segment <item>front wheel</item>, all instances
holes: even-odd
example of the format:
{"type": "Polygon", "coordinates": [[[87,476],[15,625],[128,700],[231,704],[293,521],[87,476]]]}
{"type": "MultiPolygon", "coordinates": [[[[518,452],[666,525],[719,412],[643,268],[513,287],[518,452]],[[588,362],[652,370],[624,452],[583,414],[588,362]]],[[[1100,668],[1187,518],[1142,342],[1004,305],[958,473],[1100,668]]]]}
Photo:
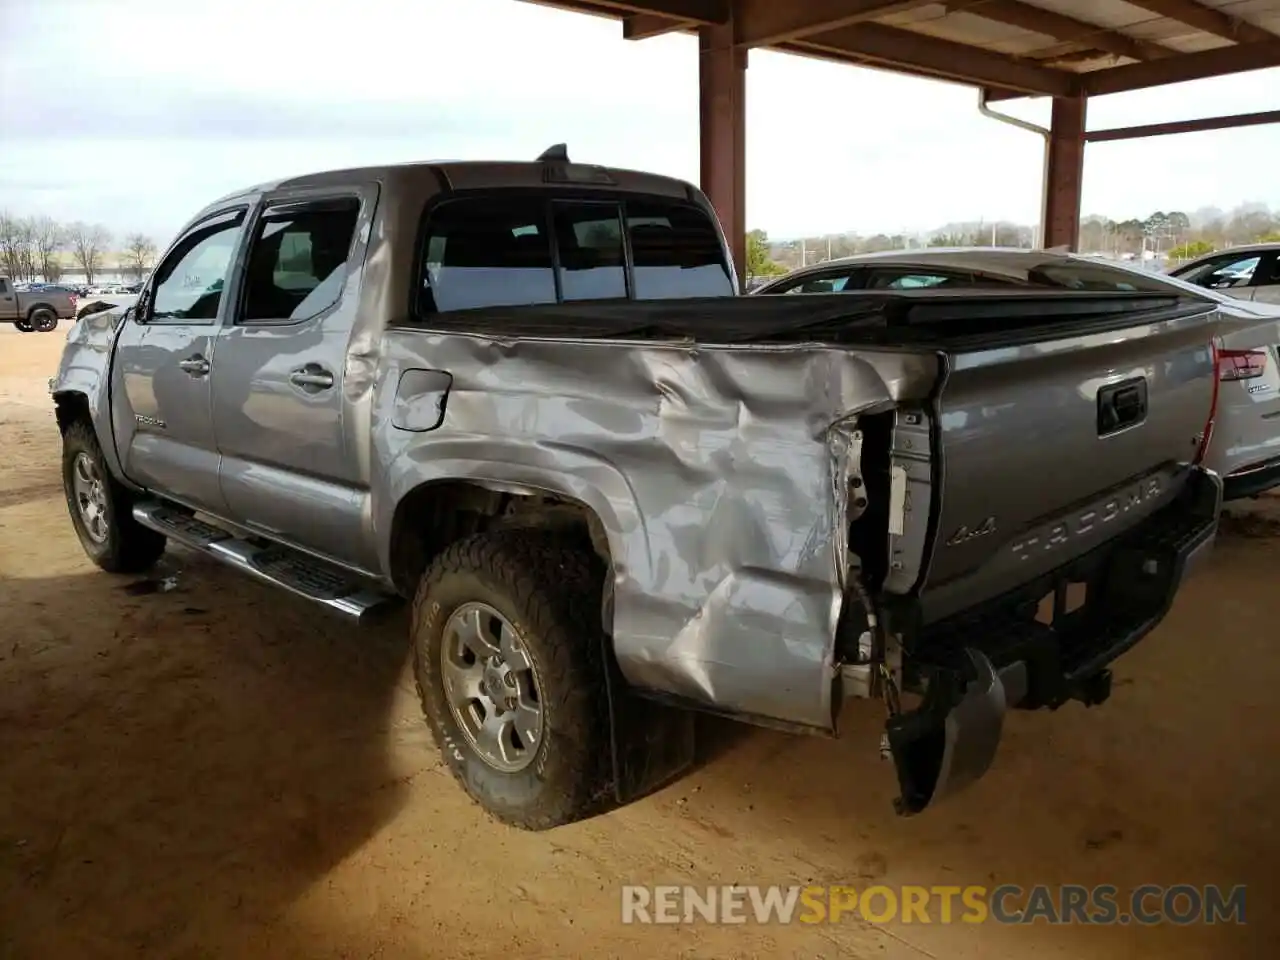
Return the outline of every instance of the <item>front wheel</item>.
{"type": "Polygon", "coordinates": [[[63,474],[64,490],[71,519],[86,554],[101,568],[111,573],[139,573],[153,566],[165,550],[165,538],[133,519],[131,497],[110,473],[93,430],[87,423],[80,421],[68,426],[63,439],[63,474]]]}
{"type": "Polygon", "coordinates": [[[42,307],[32,311],[28,319],[32,329],[37,332],[47,333],[56,330],[58,323],[58,318],[54,310],[42,307]]]}
{"type": "Polygon", "coordinates": [[[485,534],[460,541],[446,550],[424,574],[415,599],[412,631],[416,678],[425,716],[447,766],[469,795],[501,822],[540,831],[597,813],[613,794],[600,607],[602,572],[595,558],[548,532],[527,530],[485,534]]]}

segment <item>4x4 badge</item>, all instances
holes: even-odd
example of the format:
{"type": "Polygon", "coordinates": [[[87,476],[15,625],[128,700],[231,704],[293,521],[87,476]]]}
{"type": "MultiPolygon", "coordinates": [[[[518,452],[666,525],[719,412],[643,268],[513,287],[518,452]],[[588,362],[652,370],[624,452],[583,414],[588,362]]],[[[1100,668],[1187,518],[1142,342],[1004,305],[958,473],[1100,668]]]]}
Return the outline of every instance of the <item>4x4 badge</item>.
{"type": "Polygon", "coordinates": [[[996,531],[996,521],[994,516],[989,516],[978,526],[972,529],[966,525],[962,525],[945,543],[949,546],[956,546],[991,534],[996,531]]]}

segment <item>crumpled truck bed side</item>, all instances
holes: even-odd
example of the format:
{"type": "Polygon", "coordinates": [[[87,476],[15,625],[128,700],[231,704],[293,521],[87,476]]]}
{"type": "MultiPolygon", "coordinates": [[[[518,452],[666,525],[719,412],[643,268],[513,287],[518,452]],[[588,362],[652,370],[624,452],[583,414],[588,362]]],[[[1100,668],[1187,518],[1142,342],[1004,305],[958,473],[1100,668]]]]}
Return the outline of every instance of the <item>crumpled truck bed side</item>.
{"type": "Polygon", "coordinates": [[[924,399],[939,373],[935,356],[810,346],[727,347],[587,341],[505,340],[475,336],[391,330],[385,335],[374,419],[373,522],[384,544],[399,500],[420,484],[455,479],[552,492],[578,500],[598,515],[606,533],[613,566],[613,643],[620,668],[631,685],[692,700],[718,712],[828,731],[833,727],[833,650],[845,579],[850,439],[857,413],[890,410],[900,398],[924,399]],[[438,429],[407,431],[396,426],[396,404],[438,402],[428,397],[397,399],[397,385],[432,378],[412,371],[448,371],[445,413],[438,429]]]}

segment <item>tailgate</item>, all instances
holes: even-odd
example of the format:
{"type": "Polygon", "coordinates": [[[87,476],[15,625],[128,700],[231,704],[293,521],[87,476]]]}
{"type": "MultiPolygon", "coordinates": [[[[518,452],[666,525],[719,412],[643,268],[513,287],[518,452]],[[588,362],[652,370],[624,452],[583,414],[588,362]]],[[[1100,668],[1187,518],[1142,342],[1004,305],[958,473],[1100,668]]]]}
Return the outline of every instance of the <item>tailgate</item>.
{"type": "Polygon", "coordinates": [[[948,353],[948,372],[937,400],[941,493],[933,529],[931,553],[918,593],[925,624],[1010,590],[1114,538],[1173,499],[1184,483],[1211,414],[1216,376],[1211,343],[1215,313],[1209,307],[1189,315],[1074,336],[1058,331],[1055,340],[948,353]]]}

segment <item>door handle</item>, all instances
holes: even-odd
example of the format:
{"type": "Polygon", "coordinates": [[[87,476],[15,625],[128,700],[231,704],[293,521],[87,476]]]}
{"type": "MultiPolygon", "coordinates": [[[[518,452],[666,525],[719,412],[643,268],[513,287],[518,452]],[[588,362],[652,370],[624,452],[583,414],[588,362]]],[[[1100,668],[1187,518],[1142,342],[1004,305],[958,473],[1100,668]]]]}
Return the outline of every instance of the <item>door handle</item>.
{"type": "Polygon", "coordinates": [[[202,356],[198,354],[197,355],[187,358],[179,362],[178,367],[192,376],[203,376],[208,374],[210,370],[210,363],[202,356]]]}
{"type": "Polygon", "coordinates": [[[316,364],[309,364],[290,373],[289,380],[293,384],[312,391],[318,391],[332,388],[335,382],[333,374],[316,364]]]}

